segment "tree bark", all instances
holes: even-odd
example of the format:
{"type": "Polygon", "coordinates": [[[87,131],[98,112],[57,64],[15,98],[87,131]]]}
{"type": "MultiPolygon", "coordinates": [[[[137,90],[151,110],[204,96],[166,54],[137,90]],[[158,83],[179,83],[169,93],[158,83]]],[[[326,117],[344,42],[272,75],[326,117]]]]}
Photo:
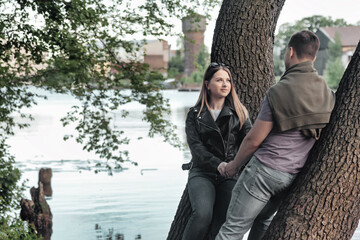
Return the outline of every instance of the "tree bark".
{"type": "Polygon", "coordinates": [[[237,92],[241,101],[248,110],[251,120],[254,122],[257,116],[267,89],[274,83],[273,58],[273,47],[276,24],[285,0],[273,0],[269,1],[255,0],[224,0],[221,7],[214,31],[212,48],[211,53],[211,61],[224,63],[230,65],[237,92]]]}
{"type": "Polygon", "coordinates": [[[176,213],[169,232],[167,239],[170,240],[181,240],[184,231],[187,223],[191,215],[191,210],[192,212],[191,205],[189,199],[187,186],[186,186],[182,196],[176,213]]]}
{"type": "Polygon", "coordinates": [[[360,42],[346,70],[336,93],[336,103],[328,125],[323,131],[321,137],[315,144],[303,169],[295,181],[288,196],[285,200],[267,231],[265,239],[307,239],[350,239],[357,227],[360,215],[360,115],[360,42]]]}
{"type": "MultiPolygon", "coordinates": [[[[235,87],[241,101],[247,108],[252,121],[254,121],[259,111],[261,103],[267,89],[274,83],[273,60],[273,47],[276,23],[285,0],[271,0],[267,1],[259,0],[224,0],[221,7],[214,32],[211,57],[211,62],[219,62],[227,64],[231,67],[231,71],[233,75],[235,87]]],[[[188,195],[187,188],[185,188],[174,219],[168,235],[168,240],[177,240],[182,238],[182,235],[191,213],[191,206],[188,195]]]]}

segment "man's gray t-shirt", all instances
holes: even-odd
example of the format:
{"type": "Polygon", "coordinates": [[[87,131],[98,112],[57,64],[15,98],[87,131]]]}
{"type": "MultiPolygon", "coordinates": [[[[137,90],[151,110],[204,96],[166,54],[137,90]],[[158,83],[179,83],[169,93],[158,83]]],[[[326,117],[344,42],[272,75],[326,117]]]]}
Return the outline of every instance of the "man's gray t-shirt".
{"type": "MultiPolygon", "coordinates": [[[[315,139],[306,137],[298,130],[291,130],[283,132],[277,132],[271,131],[257,150],[254,154],[260,162],[269,167],[283,172],[292,173],[298,173],[304,165],[307,159],[309,153],[311,149],[315,142],[315,139]]],[[[267,97],[265,97],[258,118],[260,120],[273,122],[274,121],[273,117],[267,97]]]]}

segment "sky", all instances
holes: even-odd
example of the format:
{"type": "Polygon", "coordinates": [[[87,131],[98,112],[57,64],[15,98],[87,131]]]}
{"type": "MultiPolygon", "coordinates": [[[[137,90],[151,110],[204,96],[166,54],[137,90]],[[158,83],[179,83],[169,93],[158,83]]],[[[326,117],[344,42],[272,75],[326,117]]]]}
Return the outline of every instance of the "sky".
{"type": "MultiPolygon", "coordinates": [[[[284,23],[294,23],[302,18],[311,16],[316,15],[321,15],[326,17],[330,16],[332,19],[343,18],[347,23],[352,24],[356,24],[360,19],[360,0],[302,0],[286,0],[278,20],[277,27],[284,23]]],[[[210,50],[211,48],[213,33],[215,27],[216,17],[210,22],[208,23],[207,28],[205,32],[205,37],[204,41],[206,46],[210,50]]],[[[176,45],[176,37],[172,38],[167,39],[171,45],[171,49],[179,49],[176,45]]],[[[176,25],[177,31],[181,32],[181,21],[176,25]]],[[[214,10],[213,16],[217,16],[219,8],[214,10]]]]}

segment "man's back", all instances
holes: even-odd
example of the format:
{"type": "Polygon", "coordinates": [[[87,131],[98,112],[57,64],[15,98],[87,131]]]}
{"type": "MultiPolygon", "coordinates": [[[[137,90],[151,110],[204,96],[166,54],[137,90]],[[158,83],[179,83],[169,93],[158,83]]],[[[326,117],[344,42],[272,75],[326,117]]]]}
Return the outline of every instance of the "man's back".
{"type": "MultiPolygon", "coordinates": [[[[300,130],[291,130],[284,132],[279,132],[273,131],[268,135],[260,146],[254,154],[258,159],[262,163],[267,166],[274,169],[289,173],[298,173],[301,169],[305,163],[309,152],[315,142],[314,138],[305,137],[300,130]]],[[[268,101],[266,97],[265,97],[261,111],[258,117],[258,119],[265,121],[273,121],[272,113],[268,101]]]]}

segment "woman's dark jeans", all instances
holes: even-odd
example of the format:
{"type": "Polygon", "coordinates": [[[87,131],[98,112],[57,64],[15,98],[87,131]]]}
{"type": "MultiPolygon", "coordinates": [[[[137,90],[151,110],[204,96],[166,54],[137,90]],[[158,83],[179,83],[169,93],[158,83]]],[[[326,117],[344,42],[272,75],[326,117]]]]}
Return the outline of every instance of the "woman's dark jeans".
{"type": "Polygon", "coordinates": [[[237,180],[234,178],[225,178],[218,174],[205,172],[195,168],[190,170],[188,182],[188,191],[192,209],[192,214],[186,226],[182,240],[200,240],[204,239],[209,229],[210,231],[210,239],[214,239],[224,221],[225,222],[227,210],[231,197],[232,190],[237,180]]]}

